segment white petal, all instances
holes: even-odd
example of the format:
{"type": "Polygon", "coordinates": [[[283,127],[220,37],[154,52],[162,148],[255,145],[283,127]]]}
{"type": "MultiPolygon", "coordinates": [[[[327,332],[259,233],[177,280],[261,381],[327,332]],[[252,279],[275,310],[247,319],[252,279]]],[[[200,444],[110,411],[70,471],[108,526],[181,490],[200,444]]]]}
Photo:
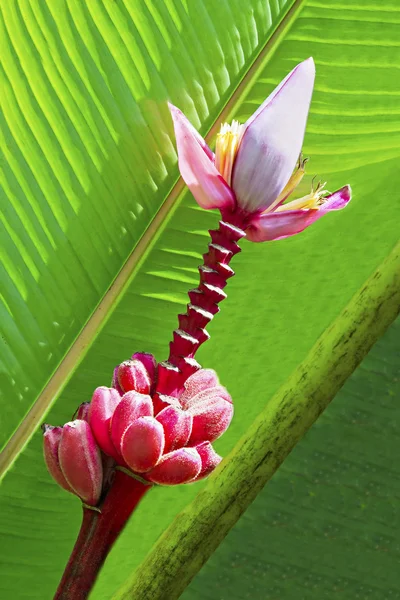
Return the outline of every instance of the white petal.
{"type": "Polygon", "coordinates": [[[315,67],[313,59],[309,58],[293,69],[245,124],[245,128],[233,169],[232,187],[236,194],[237,202],[239,206],[250,212],[260,212],[268,208],[281,192],[291,176],[302,147],[307,118],[313,89],[315,74],[315,67]]]}

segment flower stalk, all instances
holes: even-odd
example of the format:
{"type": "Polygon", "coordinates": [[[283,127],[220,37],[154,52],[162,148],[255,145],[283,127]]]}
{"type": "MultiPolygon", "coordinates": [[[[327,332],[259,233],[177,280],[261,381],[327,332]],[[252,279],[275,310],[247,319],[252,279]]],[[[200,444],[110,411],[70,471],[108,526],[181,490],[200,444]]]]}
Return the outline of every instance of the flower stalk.
{"type": "Polygon", "coordinates": [[[170,353],[167,361],[159,365],[159,371],[165,371],[164,376],[158,385],[158,391],[169,394],[172,389],[180,387],[179,379],[183,381],[200,367],[194,360],[194,355],[202,344],[210,338],[205,328],[208,324],[220,310],[218,304],[227,297],[224,289],[227,284],[227,280],[235,274],[229,263],[234,256],[242,250],[237,242],[246,235],[242,228],[245,221],[244,215],[226,215],[226,220],[220,220],[218,228],[210,231],[211,241],[208,246],[208,251],[203,255],[204,263],[199,267],[200,279],[198,287],[187,292],[190,300],[185,314],[178,314],[179,328],[173,331],[173,339],[170,345],[170,353]],[[176,384],[171,380],[178,378],[176,384]]]}
{"type": "Polygon", "coordinates": [[[53,600],[85,600],[88,596],[100,569],[111,547],[125,525],[128,519],[146,492],[150,490],[152,486],[141,482],[122,471],[117,469],[109,490],[98,507],[89,507],[83,504],[83,517],[79,535],[53,600]]]}

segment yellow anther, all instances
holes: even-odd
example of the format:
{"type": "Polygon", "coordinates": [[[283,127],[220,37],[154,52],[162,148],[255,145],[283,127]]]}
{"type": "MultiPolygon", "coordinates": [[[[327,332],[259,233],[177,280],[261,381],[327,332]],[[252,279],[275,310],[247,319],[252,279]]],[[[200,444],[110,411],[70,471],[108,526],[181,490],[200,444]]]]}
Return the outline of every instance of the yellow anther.
{"type": "Polygon", "coordinates": [[[216,167],[228,184],[231,185],[232,170],[234,162],[239,146],[244,126],[234,119],[231,125],[226,123],[222,124],[220,132],[217,135],[215,157],[215,163],[216,167]]]}
{"type": "Polygon", "coordinates": [[[324,183],[319,182],[314,190],[312,187],[310,194],[280,206],[274,212],[279,212],[287,210],[308,209],[312,209],[317,210],[323,205],[325,201],[325,197],[328,192],[325,189],[326,182],[324,183]]]}

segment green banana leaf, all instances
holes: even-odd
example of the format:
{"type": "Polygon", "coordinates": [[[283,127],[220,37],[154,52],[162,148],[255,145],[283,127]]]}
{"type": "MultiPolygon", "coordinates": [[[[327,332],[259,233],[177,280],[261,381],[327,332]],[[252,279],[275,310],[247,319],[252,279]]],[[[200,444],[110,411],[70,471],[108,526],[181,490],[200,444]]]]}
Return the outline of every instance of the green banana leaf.
{"type": "MultiPolygon", "coordinates": [[[[0,3],[2,46],[2,201],[3,219],[2,352],[0,533],[0,597],[16,599],[52,597],[79,527],[79,501],[56,487],[42,463],[40,422],[64,423],[98,385],[109,385],[113,367],[139,349],[154,352],[158,360],[166,358],[171,333],[186,302],[186,290],[197,285],[197,267],[207,246],[207,230],[215,225],[218,215],[201,210],[179,182],[167,99],[178,105],[204,134],[211,129],[211,139],[221,115],[245,120],[292,67],[311,54],[316,61],[317,77],[304,148],[310,158],[309,171],[328,181],[329,190],[350,182],[355,196],[347,210],[327,218],[297,237],[271,244],[242,243],[243,252],[234,260],[237,276],[228,283],[228,298],[209,330],[212,339],[197,354],[201,365],[214,368],[235,399],[235,421],[215,446],[222,455],[228,452],[317,339],[393,247],[399,237],[400,205],[398,201],[400,144],[398,8],[389,0],[375,4],[352,0],[319,2],[176,0],[153,1],[4,0],[0,3]]],[[[396,407],[389,407],[398,371],[391,365],[399,346],[398,326],[375,348],[373,357],[356,372],[341,396],[302,443],[183,596],[190,598],[246,597],[292,599],[332,596],[323,585],[326,577],[346,597],[383,597],[400,592],[394,574],[399,555],[392,533],[399,466],[388,462],[395,450],[396,407]],[[349,542],[363,550],[352,573],[349,542]],[[328,477],[322,494],[314,486],[328,477]],[[335,489],[330,488],[328,473],[334,472],[335,489]],[[370,496],[384,500],[378,509],[370,496]],[[308,567],[325,556],[321,567],[308,567]],[[375,475],[365,476],[367,464],[375,475]]],[[[134,515],[111,554],[92,594],[94,599],[108,599],[144,557],[174,517],[203,488],[201,484],[153,490],[134,515]]]]}
{"type": "Polygon", "coordinates": [[[181,596],[183,600],[200,600],[204,598],[231,598],[237,600],[248,597],[265,600],[304,598],[308,600],[333,599],[353,600],[358,597],[374,600],[399,596],[398,561],[399,557],[398,536],[400,481],[397,462],[400,383],[399,347],[400,323],[398,319],[370,353],[302,441],[296,447],[273,478],[238,522],[203,569],[181,596]]]}

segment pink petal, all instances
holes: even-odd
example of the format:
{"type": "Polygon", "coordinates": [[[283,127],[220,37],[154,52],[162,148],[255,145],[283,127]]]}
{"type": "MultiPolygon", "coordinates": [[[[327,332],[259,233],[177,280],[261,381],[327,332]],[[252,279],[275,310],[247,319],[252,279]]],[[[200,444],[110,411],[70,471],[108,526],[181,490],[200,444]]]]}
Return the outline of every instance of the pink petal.
{"type": "Polygon", "coordinates": [[[193,417],[193,421],[192,432],[188,443],[192,445],[205,441],[213,441],[222,435],[228,427],[233,417],[233,405],[229,394],[221,385],[217,387],[201,391],[195,396],[186,401],[184,407],[193,417]]]}
{"type": "Polygon", "coordinates": [[[75,420],[64,425],[59,448],[59,459],[61,468],[67,482],[78,496],[85,502],[90,505],[95,506],[99,501],[101,494],[103,478],[103,473],[101,455],[100,450],[96,442],[89,425],[86,421],[80,420],[75,420]]]}
{"type": "Polygon", "coordinates": [[[319,213],[317,210],[302,209],[275,213],[267,213],[254,218],[246,232],[247,239],[254,242],[270,241],[284,238],[293,235],[302,231],[312,222],[312,213],[319,213]]]}
{"type": "Polygon", "coordinates": [[[118,451],[121,452],[121,442],[123,435],[132,422],[142,417],[148,416],[153,417],[153,407],[151,397],[147,395],[140,394],[134,391],[130,391],[125,394],[116,408],[112,417],[110,426],[111,438],[113,444],[118,451]]]}
{"type": "Polygon", "coordinates": [[[88,416],[88,421],[92,430],[96,440],[103,452],[114,458],[117,457],[116,452],[111,440],[110,433],[110,421],[115,409],[122,399],[119,393],[113,388],[109,388],[102,386],[96,389],[94,393],[90,404],[88,416]]]}
{"type": "Polygon", "coordinates": [[[202,465],[200,473],[196,476],[195,481],[197,481],[206,477],[215,469],[222,460],[222,457],[216,453],[212,446],[210,442],[203,442],[195,447],[201,458],[202,465]]]}
{"type": "Polygon", "coordinates": [[[312,57],[295,67],[246,123],[233,169],[232,185],[239,206],[249,212],[260,212],[268,208],[279,195],[291,176],[302,147],[307,118],[313,89],[315,74],[315,67],[312,57]]]}
{"type": "Polygon", "coordinates": [[[346,206],[350,202],[351,198],[352,191],[350,185],[347,185],[334,192],[326,198],[324,203],[319,211],[325,214],[333,210],[340,210],[346,206]]]}
{"type": "Polygon", "coordinates": [[[213,162],[215,161],[215,156],[213,151],[209,147],[203,138],[196,129],[179,109],[171,103],[168,102],[168,106],[172,117],[174,121],[176,117],[177,118],[183,118],[185,121],[185,127],[187,127],[195,138],[205,153],[208,158],[213,162]]]}
{"type": "Polygon", "coordinates": [[[199,453],[193,448],[181,448],[163,456],[159,464],[146,475],[147,479],[155,483],[162,485],[175,485],[189,482],[195,478],[201,471],[202,463],[199,453]]]}
{"type": "Polygon", "coordinates": [[[173,406],[169,406],[165,408],[157,415],[156,420],[160,422],[163,425],[165,437],[165,445],[164,452],[166,453],[186,445],[191,433],[193,420],[191,415],[187,412],[173,406]]]}
{"type": "Polygon", "coordinates": [[[121,441],[121,447],[122,455],[128,466],[134,471],[141,473],[146,472],[154,467],[158,462],[162,455],[164,447],[164,431],[162,425],[152,417],[146,416],[133,421],[126,430],[121,441]]]}
{"type": "Polygon", "coordinates": [[[173,105],[169,104],[170,111],[173,119],[178,152],[179,166],[182,177],[200,206],[206,209],[219,208],[229,209],[234,207],[235,203],[232,191],[214,165],[214,157],[205,142],[179,109],[173,105]]]}
{"type": "Polygon", "coordinates": [[[344,187],[330,195],[320,209],[309,209],[289,210],[280,212],[263,214],[253,218],[249,227],[246,231],[246,236],[250,241],[257,242],[269,241],[281,239],[294,235],[302,231],[328,212],[335,210],[339,210],[347,205],[351,198],[351,189],[349,185],[344,187]]]}
{"type": "Polygon", "coordinates": [[[44,429],[43,446],[45,462],[49,472],[52,476],[59,486],[72,493],[75,493],[67,482],[62,472],[59,461],[58,452],[63,429],[60,427],[55,427],[45,424],[44,429]]]}
{"type": "Polygon", "coordinates": [[[218,377],[215,371],[211,369],[200,369],[192,375],[187,379],[184,385],[184,391],[179,399],[183,407],[188,400],[200,392],[206,389],[216,387],[219,383],[218,377]]]}

